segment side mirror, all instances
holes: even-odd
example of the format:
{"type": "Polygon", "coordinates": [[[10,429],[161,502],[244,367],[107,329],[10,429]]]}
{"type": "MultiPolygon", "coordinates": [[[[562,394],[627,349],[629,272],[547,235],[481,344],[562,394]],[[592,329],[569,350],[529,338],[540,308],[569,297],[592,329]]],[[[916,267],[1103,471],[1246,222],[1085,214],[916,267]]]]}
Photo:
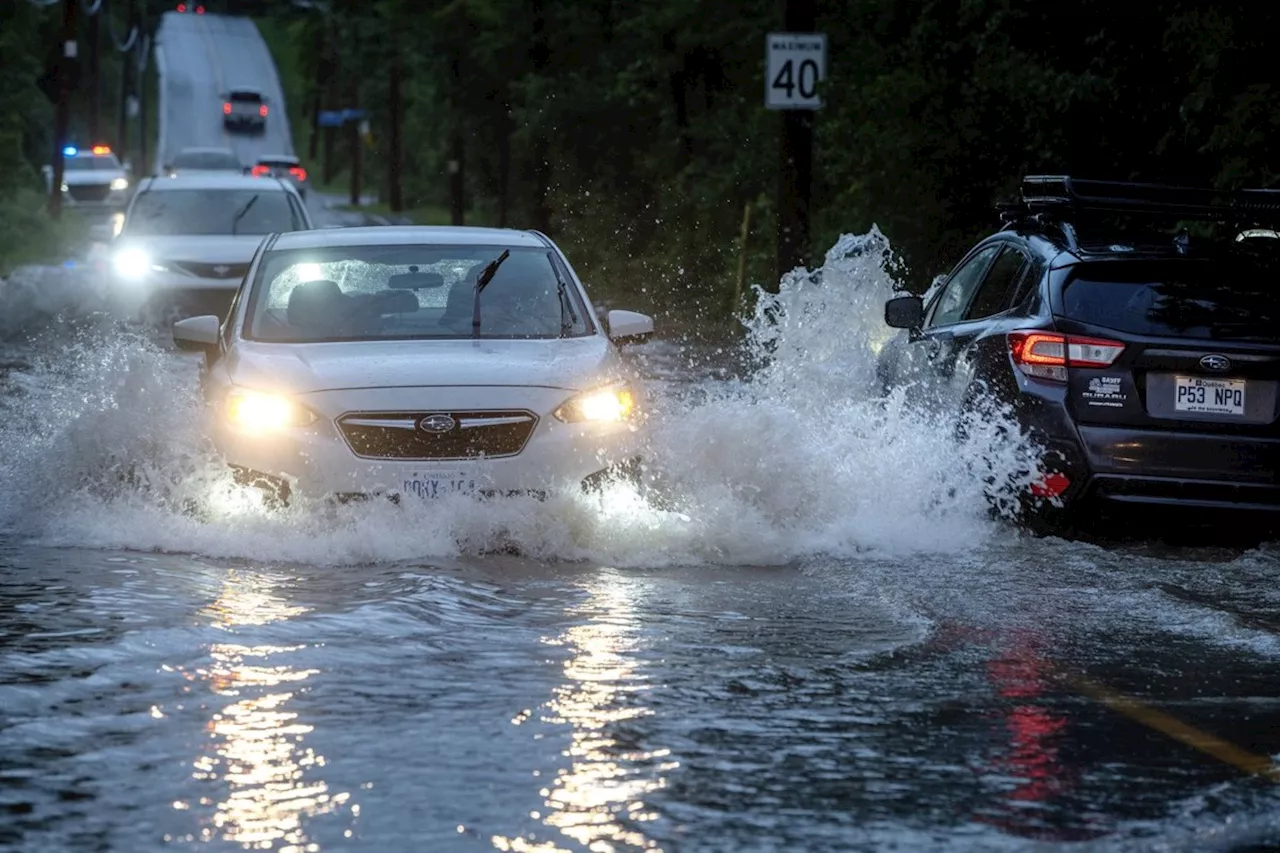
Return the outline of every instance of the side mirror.
{"type": "Polygon", "coordinates": [[[622,310],[610,310],[607,316],[607,326],[609,336],[614,343],[621,345],[644,343],[654,334],[654,323],[651,317],[639,313],[622,310]]]}
{"type": "Polygon", "coordinates": [[[190,351],[208,351],[218,346],[221,322],[216,315],[202,315],[184,319],[175,323],[173,327],[174,342],[179,349],[190,351]]]}
{"type": "Polygon", "coordinates": [[[924,311],[924,304],[920,297],[911,295],[892,298],[886,302],[884,312],[885,323],[892,328],[911,329],[918,329],[923,321],[924,311]]]}

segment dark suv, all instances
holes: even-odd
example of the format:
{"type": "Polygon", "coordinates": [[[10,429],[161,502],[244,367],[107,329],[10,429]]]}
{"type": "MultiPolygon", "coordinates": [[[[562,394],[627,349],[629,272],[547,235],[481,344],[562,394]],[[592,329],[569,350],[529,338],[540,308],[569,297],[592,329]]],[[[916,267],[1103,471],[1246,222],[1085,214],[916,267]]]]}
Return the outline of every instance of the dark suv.
{"type": "Polygon", "coordinates": [[[1249,510],[1280,520],[1280,233],[1280,190],[1216,191],[1033,175],[1023,180],[1022,200],[1003,209],[1004,228],[979,242],[926,301],[903,295],[886,303],[885,321],[905,331],[882,350],[878,368],[885,385],[929,379],[917,386],[951,389],[953,402],[966,409],[989,399],[1010,403],[1023,429],[1043,448],[1045,473],[1025,501],[1031,519],[1057,527],[1094,512],[1127,508],[1186,509],[1202,519],[1216,509],[1249,510]]]}

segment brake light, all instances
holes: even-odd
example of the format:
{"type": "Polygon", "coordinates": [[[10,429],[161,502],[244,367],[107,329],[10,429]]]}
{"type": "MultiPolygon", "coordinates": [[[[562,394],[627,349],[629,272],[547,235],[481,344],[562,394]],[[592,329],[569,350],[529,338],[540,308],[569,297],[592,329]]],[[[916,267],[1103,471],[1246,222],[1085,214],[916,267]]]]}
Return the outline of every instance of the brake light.
{"type": "Polygon", "coordinates": [[[259,110],[260,116],[265,117],[268,115],[268,107],[265,105],[261,105],[259,110]]]}
{"type": "Polygon", "coordinates": [[[295,178],[300,181],[305,181],[307,178],[307,174],[304,168],[297,166],[293,167],[290,167],[289,172],[295,178]]]}
{"type": "Polygon", "coordinates": [[[205,14],[205,10],[204,6],[196,6],[196,14],[201,15],[205,14]]]}
{"type": "Polygon", "coordinates": [[[224,114],[230,114],[232,110],[232,106],[230,102],[224,102],[223,109],[224,114]]]}
{"type": "Polygon", "coordinates": [[[1030,490],[1033,495],[1038,497],[1055,498],[1061,496],[1071,485],[1070,479],[1063,474],[1056,472],[1047,474],[1030,486],[1030,490]]]}
{"type": "Polygon", "coordinates": [[[270,171],[269,166],[259,165],[255,165],[251,170],[251,175],[255,177],[260,177],[268,175],[270,171]]]}
{"type": "Polygon", "coordinates": [[[188,10],[186,4],[179,4],[177,7],[177,13],[184,13],[188,10]]]}
{"type": "Polygon", "coordinates": [[[1057,381],[1066,381],[1068,367],[1102,368],[1111,366],[1125,350],[1125,344],[1113,340],[1072,336],[1036,331],[1016,331],[1008,334],[1010,353],[1015,364],[1021,371],[1030,376],[1057,381]]]}

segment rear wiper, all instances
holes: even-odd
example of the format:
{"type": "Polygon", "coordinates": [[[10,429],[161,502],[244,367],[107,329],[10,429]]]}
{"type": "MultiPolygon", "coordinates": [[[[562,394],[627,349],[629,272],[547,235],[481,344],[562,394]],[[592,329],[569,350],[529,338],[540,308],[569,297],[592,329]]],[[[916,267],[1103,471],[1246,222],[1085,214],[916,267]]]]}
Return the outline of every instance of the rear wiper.
{"type": "Polygon", "coordinates": [[[561,311],[561,326],[560,337],[568,337],[579,320],[573,308],[568,294],[567,285],[560,271],[553,253],[549,251],[547,256],[556,278],[558,295],[561,311]]]}
{"type": "Polygon", "coordinates": [[[232,236],[237,233],[238,224],[253,206],[259,198],[259,194],[255,194],[236,214],[232,220],[231,229],[232,236]]]}
{"type": "Polygon", "coordinates": [[[481,303],[480,296],[482,291],[493,279],[500,266],[510,255],[509,250],[504,250],[501,254],[487,265],[481,272],[477,278],[475,289],[472,331],[472,338],[479,338],[481,327],[481,303]]]}

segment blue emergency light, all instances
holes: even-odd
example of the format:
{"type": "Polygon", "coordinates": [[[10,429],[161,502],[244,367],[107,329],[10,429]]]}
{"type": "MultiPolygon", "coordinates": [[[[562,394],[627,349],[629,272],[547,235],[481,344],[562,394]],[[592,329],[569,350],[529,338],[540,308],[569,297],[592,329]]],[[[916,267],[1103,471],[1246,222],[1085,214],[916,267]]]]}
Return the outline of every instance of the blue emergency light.
{"type": "Polygon", "coordinates": [[[63,150],[63,154],[67,157],[75,157],[78,153],[78,149],[74,146],[66,146],[63,150]]]}

